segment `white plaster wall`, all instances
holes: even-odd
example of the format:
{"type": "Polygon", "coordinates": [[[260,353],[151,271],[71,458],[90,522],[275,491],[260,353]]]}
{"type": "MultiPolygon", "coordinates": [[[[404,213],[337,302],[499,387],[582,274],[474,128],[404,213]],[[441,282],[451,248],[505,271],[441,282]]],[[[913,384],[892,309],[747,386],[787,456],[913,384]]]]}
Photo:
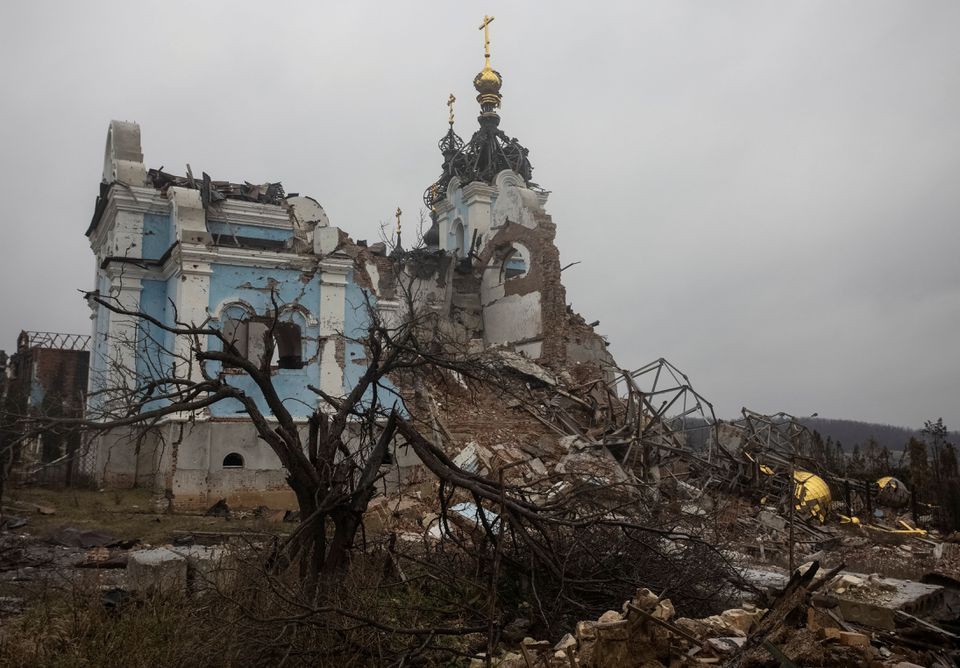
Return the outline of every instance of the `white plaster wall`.
{"type": "MultiPolygon", "coordinates": [[[[105,352],[105,362],[107,366],[105,374],[106,388],[134,387],[135,383],[134,375],[136,366],[136,344],[139,333],[140,320],[135,316],[111,312],[108,319],[105,352]]],[[[107,274],[110,284],[108,298],[115,299],[115,304],[127,310],[134,311],[139,310],[141,287],[140,276],[128,275],[126,265],[117,264],[107,268],[107,274]]]]}
{"type": "Polygon", "coordinates": [[[491,187],[478,182],[473,182],[463,188],[463,199],[467,209],[467,214],[464,244],[466,249],[469,250],[476,234],[481,244],[487,239],[492,225],[492,201],[496,191],[491,187]]]}
{"type": "Polygon", "coordinates": [[[536,193],[526,188],[521,177],[511,170],[504,170],[498,174],[496,179],[497,195],[491,214],[492,221],[491,225],[493,229],[500,228],[508,222],[519,224],[532,229],[536,227],[535,212],[542,210],[542,204],[536,193]]]}
{"type": "MultiPolygon", "coordinates": [[[[440,276],[435,274],[423,279],[411,279],[409,273],[404,273],[402,280],[404,285],[409,285],[412,295],[414,307],[418,312],[423,312],[423,308],[443,313],[449,313],[453,290],[452,281],[453,262],[447,266],[446,274],[443,278],[443,286],[439,282],[440,276]]],[[[405,304],[406,300],[404,295],[398,295],[398,301],[405,304]]]]}
{"type": "Polygon", "coordinates": [[[116,215],[113,227],[108,234],[108,247],[103,255],[108,256],[142,258],[143,220],[144,216],[142,212],[119,210],[116,215]]]}
{"type": "MultiPolygon", "coordinates": [[[[319,314],[320,360],[320,388],[329,394],[337,396],[343,392],[343,370],[336,358],[336,341],[338,336],[343,333],[344,325],[346,286],[347,274],[353,266],[348,258],[326,259],[320,263],[321,277],[320,303],[314,312],[319,314]]],[[[318,397],[317,402],[319,406],[321,401],[318,397]]]]}
{"type": "Polygon", "coordinates": [[[542,335],[542,325],[540,295],[539,291],[523,295],[509,295],[483,306],[484,337],[487,344],[508,343],[538,337],[542,335]]]}
{"type": "Polygon", "coordinates": [[[516,351],[531,359],[539,359],[542,354],[542,350],[543,344],[541,340],[518,345],[515,347],[516,351]]]}

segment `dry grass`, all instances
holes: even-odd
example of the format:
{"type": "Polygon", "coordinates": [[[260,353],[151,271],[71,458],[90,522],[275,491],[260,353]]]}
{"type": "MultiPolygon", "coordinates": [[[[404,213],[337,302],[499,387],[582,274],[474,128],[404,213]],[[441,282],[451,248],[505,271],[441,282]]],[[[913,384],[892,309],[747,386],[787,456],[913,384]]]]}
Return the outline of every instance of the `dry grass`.
{"type": "Polygon", "coordinates": [[[123,539],[138,538],[145,543],[155,545],[171,542],[179,531],[286,533],[291,525],[281,524],[254,517],[239,519],[228,519],[197,514],[173,514],[156,512],[153,495],[148,490],[130,489],[98,491],[78,489],[51,489],[33,487],[10,489],[3,501],[6,511],[27,518],[30,522],[19,531],[41,537],[64,525],[80,529],[102,531],[123,539]],[[34,506],[46,506],[54,509],[55,514],[45,515],[38,513],[34,506]]]}
{"type": "MultiPolygon", "coordinates": [[[[264,575],[259,558],[252,554],[239,565],[235,581],[225,589],[201,595],[135,595],[116,609],[104,607],[96,573],[79,573],[38,583],[23,614],[0,621],[0,666],[128,666],[138,668],[160,666],[334,666],[348,668],[397,664],[407,652],[417,654],[418,666],[465,665],[457,653],[483,647],[483,638],[462,636],[427,638],[396,633],[360,622],[354,617],[333,613],[302,614],[316,605],[301,589],[302,582],[294,571],[277,577],[264,575]]],[[[411,571],[411,582],[402,587],[395,579],[385,579],[383,556],[357,560],[350,570],[325,587],[324,604],[396,627],[447,626],[465,622],[458,613],[464,590],[411,571]]]]}

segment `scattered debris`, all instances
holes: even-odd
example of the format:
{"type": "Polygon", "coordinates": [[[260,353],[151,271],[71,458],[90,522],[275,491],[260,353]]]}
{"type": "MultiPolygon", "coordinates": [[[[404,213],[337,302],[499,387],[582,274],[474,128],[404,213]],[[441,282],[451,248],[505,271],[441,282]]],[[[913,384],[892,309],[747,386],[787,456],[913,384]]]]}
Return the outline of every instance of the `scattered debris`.
{"type": "Polygon", "coordinates": [[[231,510],[226,500],[222,498],[218,501],[206,511],[205,516],[212,517],[231,518],[231,510]]]}
{"type": "Polygon", "coordinates": [[[49,544],[87,549],[101,547],[119,546],[121,541],[114,536],[106,533],[92,530],[84,530],[68,526],[63,526],[48,533],[47,540],[49,544]]]}
{"type": "Polygon", "coordinates": [[[28,518],[5,514],[0,519],[0,531],[7,531],[20,528],[28,524],[28,518]]]}

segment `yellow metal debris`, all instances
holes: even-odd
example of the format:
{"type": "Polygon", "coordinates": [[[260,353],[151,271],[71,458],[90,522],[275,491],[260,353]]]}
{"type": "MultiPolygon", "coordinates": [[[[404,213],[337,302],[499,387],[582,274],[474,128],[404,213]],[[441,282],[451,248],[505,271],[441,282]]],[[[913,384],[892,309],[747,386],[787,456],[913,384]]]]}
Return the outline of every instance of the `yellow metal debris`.
{"type": "Polygon", "coordinates": [[[824,522],[831,502],[831,494],[827,483],[820,477],[808,471],[794,470],[795,490],[794,494],[797,512],[809,514],[814,519],[824,522]]]}

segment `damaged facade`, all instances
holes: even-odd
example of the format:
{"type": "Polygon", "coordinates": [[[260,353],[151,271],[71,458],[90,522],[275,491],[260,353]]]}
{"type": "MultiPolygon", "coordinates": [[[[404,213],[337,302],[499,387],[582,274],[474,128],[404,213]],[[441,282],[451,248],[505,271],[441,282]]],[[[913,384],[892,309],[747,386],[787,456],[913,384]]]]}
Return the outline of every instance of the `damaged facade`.
{"type": "MultiPolygon", "coordinates": [[[[115,418],[118,407],[131,403],[124,388],[151,386],[149,381],[198,375],[187,341],[150,322],[217,328],[252,360],[260,360],[265,336],[273,338],[272,382],[302,425],[321,402],[310,386],[336,397],[348,392],[365,368],[365,349],[358,343],[369,320],[368,303],[386,324],[424,311],[434,317],[446,338],[474,351],[499,346],[553,365],[583,362],[605,370],[613,366],[604,340],[567,307],[554,224],[544,208],[549,194],[532,182],[527,150],[499,129],[500,75],[490,68],[489,59],[475,81],[481,108],[478,129],[466,143],[450,128],[441,140],[442,176],[424,193],[433,224],[417,249],[403,250],[398,233],[394,248],[356,242],[329,221],[320,203],[308,196],[286,195],[278,182],[260,186],[214,181],[207,174],[178,176],[145,167],[138,125],[114,120],[109,127],[101,192],[87,234],[96,258],[95,298],[107,299],[130,314],[121,314],[91,298],[93,335],[87,416],[94,421],[115,418]]],[[[151,486],[177,508],[203,508],[223,497],[235,506],[293,507],[280,460],[257,434],[238,401],[214,402],[203,410],[158,418],[147,432],[117,429],[94,437],[86,473],[101,484],[151,486]]],[[[270,413],[253,381],[243,373],[213,365],[212,370],[256,397],[264,414],[270,413]]],[[[141,413],[163,404],[164,397],[138,396],[141,413]]],[[[205,345],[222,345],[211,336],[205,345]]]]}

